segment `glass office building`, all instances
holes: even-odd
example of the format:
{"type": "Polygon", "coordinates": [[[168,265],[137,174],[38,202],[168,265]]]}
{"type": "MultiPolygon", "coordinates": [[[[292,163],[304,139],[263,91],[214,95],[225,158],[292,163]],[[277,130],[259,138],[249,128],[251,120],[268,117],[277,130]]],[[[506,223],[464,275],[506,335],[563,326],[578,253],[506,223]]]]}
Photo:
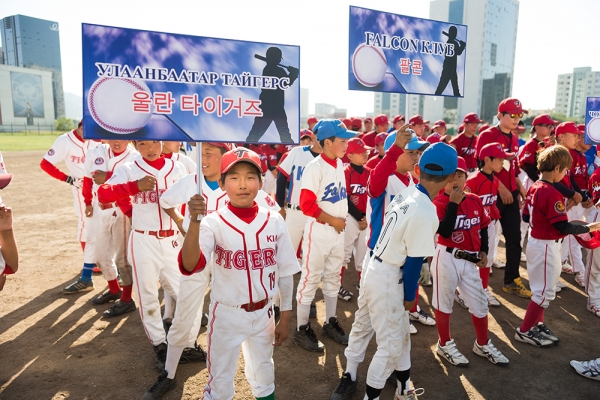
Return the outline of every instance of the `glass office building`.
{"type": "Polygon", "coordinates": [[[9,65],[48,71],[52,72],[52,82],[55,116],[58,118],[65,115],[64,95],[63,90],[59,30],[59,26],[57,22],[20,15],[16,15],[3,18],[1,33],[4,64],[9,65]]]}

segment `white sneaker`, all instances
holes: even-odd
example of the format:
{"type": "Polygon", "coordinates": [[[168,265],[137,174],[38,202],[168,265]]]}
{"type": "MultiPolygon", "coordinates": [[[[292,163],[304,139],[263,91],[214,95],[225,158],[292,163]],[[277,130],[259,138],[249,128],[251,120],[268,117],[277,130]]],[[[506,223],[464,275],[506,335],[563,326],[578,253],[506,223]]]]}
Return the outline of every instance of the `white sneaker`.
{"type": "Polygon", "coordinates": [[[575,277],[575,281],[582,287],[585,287],[585,272],[581,271],[581,272],[576,273],[575,277]]]}
{"type": "Polygon", "coordinates": [[[455,302],[459,304],[462,307],[466,309],[468,309],[468,307],[464,301],[465,300],[461,298],[458,289],[455,289],[455,293],[454,298],[455,302]]]}
{"type": "Polygon", "coordinates": [[[418,332],[417,329],[411,321],[410,323],[410,334],[416,334],[418,332]]]}
{"type": "Polygon", "coordinates": [[[437,346],[437,354],[445,359],[450,363],[457,366],[462,367],[468,366],[469,362],[467,358],[458,350],[455,343],[453,339],[449,341],[442,347],[438,339],[437,346]]]}
{"type": "Polygon", "coordinates": [[[492,264],[493,267],[501,269],[506,267],[505,263],[501,262],[500,260],[496,259],[492,264]]]}
{"type": "Polygon", "coordinates": [[[417,321],[424,325],[431,326],[432,326],[436,325],[436,321],[428,314],[422,310],[418,305],[417,307],[417,312],[409,312],[409,319],[412,321],[417,321]]]}
{"type": "Polygon", "coordinates": [[[493,295],[490,291],[489,288],[485,288],[484,291],[485,294],[488,302],[488,306],[493,307],[500,307],[500,303],[493,295]]]}
{"type": "Polygon", "coordinates": [[[489,268],[490,272],[489,271],[490,277],[493,273],[493,268],[489,268]]]}
{"type": "Polygon", "coordinates": [[[522,262],[526,262],[527,260],[526,254],[522,252],[521,253],[520,261],[522,262]]]}
{"type": "Polygon", "coordinates": [[[562,262],[562,272],[568,274],[574,274],[574,272],[573,268],[568,261],[567,259],[566,261],[562,262]]]}
{"type": "Polygon", "coordinates": [[[412,380],[410,383],[410,389],[406,389],[403,393],[400,393],[401,388],[399,387],[396,389],[395,396],[394,400],[417,400],[417,397],[423,395],[425,391],[423,388],[419,388],[415,389],[412,384],[412,380]]]}
{"type": "Polygon", "coordinates": [[[554,342],[541,333],[538,328],[535,326],[528,331],[524,333],[520,331],[520,327],[517,327],[515,331],[515,340],[532,345],[538,347],[549,347],[554,345],[554,342]]]}
{"type": "Polygon", "coordinates": [[[475,354],[486,358],[493,364],[504,366],[509,364],[509,360],[491,343],[491,339],[488,339],[487,345],[480,346],[475,340],[473,351],[475,354]]]}
{"type": "Polygon", "coordinates": [[[561,292],[562,289],[567,287],[567,285],[559,281],[558,283],[557,281],[556,289],[556,293],[561,292]]]}
{"type": "Polygon", "coordinates": [[[598,307],[591,305],[588,304],[586,307],[588,311],[592,312],[595,316],[600,317],[600,307],[598,307]]]}
{"type": "Polygon", "coordinates": [[[570,361],[570,365],[574,368],[579,375],[595,380],[600,380],[600,357],[599,359],[588,361],[578,361],[574,360],[570,361]]]}

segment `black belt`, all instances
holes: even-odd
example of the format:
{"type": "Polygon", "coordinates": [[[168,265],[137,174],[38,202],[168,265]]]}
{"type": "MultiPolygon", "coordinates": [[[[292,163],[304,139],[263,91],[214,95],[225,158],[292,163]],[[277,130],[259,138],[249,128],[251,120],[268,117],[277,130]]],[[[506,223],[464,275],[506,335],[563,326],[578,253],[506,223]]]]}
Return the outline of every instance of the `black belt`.
{"type": "Polygon", "coordinates": [[[449,247],[446,247],[446,252],[450,253],[451,255],[453,252],[454,257],[458,259],[463,259],[470,262],[475,263],[475,264],[481,261],[481,259],[476,255],[472,253],[470,253],[461,249],[457,249],[449,247]]]}
{"type": "Polygon", "coordinates": [[[295,205],[289,204],[289,203],[285,206],[288,208],[294,210],[301,211],[300,207],[295,205]]]}
{"type": "Polygon", "coordinates": [[[375,257],[373,258],[381,263],[383,263],[383,260],[377,256],[373,256],[375,257]]]}

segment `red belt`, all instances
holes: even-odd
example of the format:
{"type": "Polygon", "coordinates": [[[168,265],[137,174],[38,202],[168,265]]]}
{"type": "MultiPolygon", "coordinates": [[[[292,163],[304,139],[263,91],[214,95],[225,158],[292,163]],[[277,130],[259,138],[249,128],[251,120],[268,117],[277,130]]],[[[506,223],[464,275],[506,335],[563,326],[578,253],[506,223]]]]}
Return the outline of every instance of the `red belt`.
{"type": "Polygon", "coordinates": [[[110,209],[114,207],[117,207],[116,203],[98,203],[99,208],[102,210],[110,209]]]}
{"type": "Polygon", "coordinates": [[[243,309],[247,312],[251,312],[263,309],[265,306],[269,304],[269,300],[270,299],[266,298],[261,301],[253,303],[249,303],[239,306],[243,309]]]}
{"type": "Polygon", "coordinates": [[[153,236],[154,236],[159,239],[163,239],[164,238],[173,236],[177,234],[178,232],[174,230],[167,230],[151,231],[147,231],[135,230],[135,232],[146,234],[153,236]]]}

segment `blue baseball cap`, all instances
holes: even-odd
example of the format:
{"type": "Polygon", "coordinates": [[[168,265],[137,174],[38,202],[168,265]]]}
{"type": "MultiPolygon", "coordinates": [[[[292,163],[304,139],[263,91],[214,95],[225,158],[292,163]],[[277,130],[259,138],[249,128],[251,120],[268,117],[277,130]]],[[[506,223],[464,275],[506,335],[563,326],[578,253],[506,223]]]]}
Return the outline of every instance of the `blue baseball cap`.
{"type": "MultiPolygon", "coordinates": [[[[411,129],[406,130],[411,132],[411,140],[406,146],[404,150],[423,150],[427,148],[430,142],[420,140],[416,133],[411,129]]],[[[396,137],[396,132],[395,132],[387,136],[384,146],[384,151],[386,151],[395,143],[396,137]]]]}
{"type": "Polygon", "coordinates": [[[313,132],[316,134],[317,140],[321,141],[328,138],[333,137],[338,137],[344,139],[348,139],[352,138],[356,136],[356,132],[348,130],[343,122],[337,119],[321,119],[313,128],[313,132]]]}
{"type": "Polygon", "coordinates": [[[457,171],[458,163],[458,158],[457,151],[451,146],[441,142],[438,142],[428,147],[422,154],[418,164],[421,171],[425,172],[431,175],[441,176],[449,175],[457,171]]]}

